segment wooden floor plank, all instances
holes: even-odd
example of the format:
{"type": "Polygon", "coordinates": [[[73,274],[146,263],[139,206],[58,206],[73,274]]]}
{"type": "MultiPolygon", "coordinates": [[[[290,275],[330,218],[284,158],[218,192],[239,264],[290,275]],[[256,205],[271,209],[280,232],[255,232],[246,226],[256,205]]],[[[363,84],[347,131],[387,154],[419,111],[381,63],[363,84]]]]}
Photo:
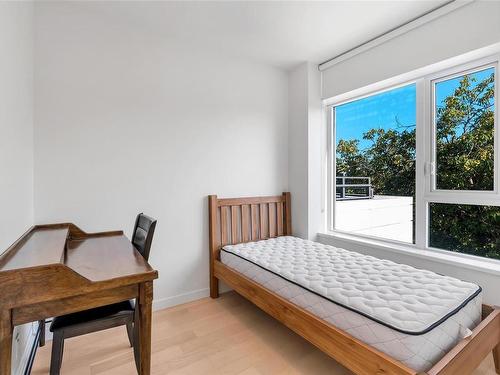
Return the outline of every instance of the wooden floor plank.
{"type": "MultiPolygon", "coordinates": [[[[304,374],[323,375],[348,375],[352,374],[336,362],[246,300],[231,291],[214,300],[207,298],[153,313],[151,374],[187,374],[191,375],[202,374],[252,375],[275,374],[300,375],[304,374]]],[[[131,347],[129,347],[125,328],[120,327],[66,340],[63,364],[61,373],[67,375],[132,375],[136,374],[131,347]]],[[[32,371],[33,375],[48,374],[50,360],[51,340],[45,347],[39,348],[32,371]]],[[[492,356],[488,356],[473,375],[495,375],[492,356]]]]}

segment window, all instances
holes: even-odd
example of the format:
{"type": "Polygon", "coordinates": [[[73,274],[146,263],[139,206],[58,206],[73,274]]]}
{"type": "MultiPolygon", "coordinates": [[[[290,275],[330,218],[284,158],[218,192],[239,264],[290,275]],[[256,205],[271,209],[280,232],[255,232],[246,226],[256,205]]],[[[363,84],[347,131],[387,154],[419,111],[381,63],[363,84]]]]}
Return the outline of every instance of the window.
{"type": "Polygon", "coordinates": [[[336,131],[336,196],[335,229],[350,232],[410,243],[414,243],[415,155],[416,105],[416,88],[414,83],[340,105],[335,107],[333,114],[336,131]]]}
{"type": "Polygon", "coordinates": [[[494,68],[490,68],[461,75],[457,77],[447,78],[433,82],[434,92],[434,127],[436,170],[435,188],[446,190],[469,190],[492,191],[494,187],[494,85],[495,81],[494,68]]]}
{"type": "Polygon", "coordinates": [[[498,114],[496,103],[498,88],[497,73],[499,57],[495,56],[490,58],[427,75],[413,81],[364,96],[336,103],[328,107],[331,122],[329,184],[329,229],[391,241],[403,242],[422,249],[439,249],[500,260],[500,196],[498,114]]]}
{"type": "Polygon", "coordinates": [[[459,252],[486,257],[490,257],[499,259],[500,239],[500,207],[479,205],[446,204],[440,203],[429,203],[430,226],[429,237],[429,246],[459,252]]]}

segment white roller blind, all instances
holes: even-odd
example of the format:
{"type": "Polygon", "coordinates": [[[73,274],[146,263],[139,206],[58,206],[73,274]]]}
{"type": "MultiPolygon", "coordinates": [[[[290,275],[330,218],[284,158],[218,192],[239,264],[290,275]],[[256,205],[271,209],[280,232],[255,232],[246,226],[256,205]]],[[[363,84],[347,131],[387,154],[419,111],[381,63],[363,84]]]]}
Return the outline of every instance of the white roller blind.
{"type": "Polygon", "coordinates": [[[500,42],[500,1],[476,1],[375,47],[352,57],[327,69],[322,72],[322,98],[326,99],[393,77],[484,47],[500,42]]]}

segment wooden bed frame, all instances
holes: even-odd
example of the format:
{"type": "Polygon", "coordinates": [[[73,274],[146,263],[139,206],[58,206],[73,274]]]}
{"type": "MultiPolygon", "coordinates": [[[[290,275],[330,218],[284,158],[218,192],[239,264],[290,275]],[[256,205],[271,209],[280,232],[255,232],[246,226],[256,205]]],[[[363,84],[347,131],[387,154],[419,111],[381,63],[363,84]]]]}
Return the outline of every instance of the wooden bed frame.
{"type": "MultiPolygon", "coordinates": [[[[382,374],[409,375],[418,373],[409,367],[372,347],[258,284],[220,262],[220,249],[227,244],[234,244],[292,234],[290,193],[284,193],[278,196],[219,199],[214,195],[209,196],[210,295],[213,299],[219,297],[218,284],[219,280],[224,281],[236,291],[353,372],[361,375],[382,374]]],[[[500,375],[500,308],[483,305],[483,318],[481,323],[475,328],[470,336],[462,340],[425,374],[432,375],[461,375],[470,374],[491,351],[493,354],[496,372],[500,375]]]]}

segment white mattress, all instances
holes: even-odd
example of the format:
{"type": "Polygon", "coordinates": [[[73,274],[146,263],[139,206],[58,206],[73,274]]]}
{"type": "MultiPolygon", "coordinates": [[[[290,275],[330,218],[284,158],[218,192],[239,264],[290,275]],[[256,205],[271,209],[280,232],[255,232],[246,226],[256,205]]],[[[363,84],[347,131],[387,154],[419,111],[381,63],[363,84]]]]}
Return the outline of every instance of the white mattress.
{"type": "Polygon", "coordinates": [[[314,242],[287,236],[262,241],[226,246],[221,250],[221,261],[225,264],[288,300],[398,360],[417,371],[426,371],[480,322],[482,298],[481,288],[474,284],[431,272],[314,242]]]}

